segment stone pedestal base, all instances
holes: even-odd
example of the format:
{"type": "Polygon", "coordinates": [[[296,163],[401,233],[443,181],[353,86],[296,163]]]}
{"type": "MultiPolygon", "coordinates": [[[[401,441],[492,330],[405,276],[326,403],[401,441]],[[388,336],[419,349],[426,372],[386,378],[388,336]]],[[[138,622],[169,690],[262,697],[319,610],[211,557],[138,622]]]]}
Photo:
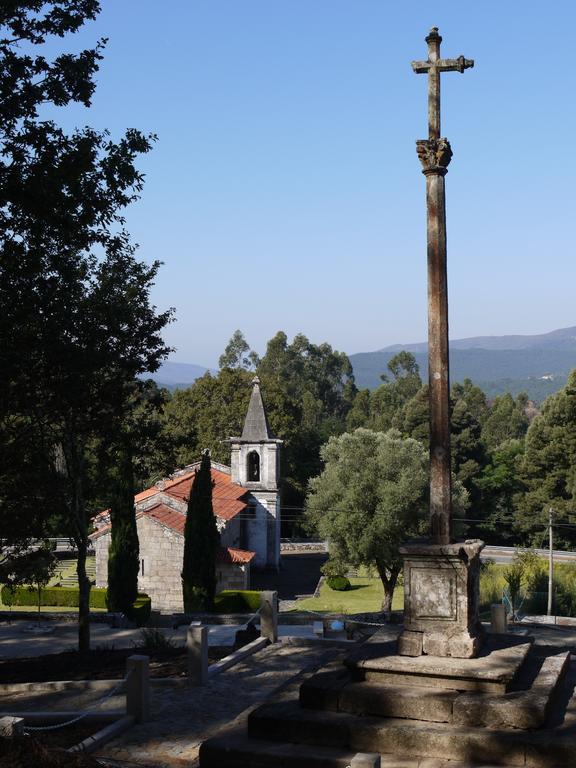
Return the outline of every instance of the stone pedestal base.
{"type": "Polygon", "coordinates": [[[472,658],[478,655],[483,636],[478,610],[479,595],[480,553],[485,544],[478,540],[469,540],[464,542],[444,545],[431,544],[426,542],[409,544],[400,548],[404,561],[404,631],[398,639],[398,655],[417,656],[424,654],[442,657],[472,658]]]}

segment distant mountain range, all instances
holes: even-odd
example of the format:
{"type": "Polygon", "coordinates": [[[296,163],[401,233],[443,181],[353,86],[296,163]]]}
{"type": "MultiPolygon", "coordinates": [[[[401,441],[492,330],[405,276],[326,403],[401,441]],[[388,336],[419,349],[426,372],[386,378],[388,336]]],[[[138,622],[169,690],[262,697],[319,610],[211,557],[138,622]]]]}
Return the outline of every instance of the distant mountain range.
{"type": "MultiPolygon", "coordinates": [[[[576,326],[538,335],[481,336],[450,341],[450,373],[452,383],[469,378],[491,397],[508,392],[515,395],[526,391],[531,399],[539,402],[565,385],[568,373],[576,366],[576,326]]],[[[374,389],[381,384],[380,374],[386,373],[389,360],[402,349],[413,353],[420,367],[423,380],[427,379],[427,342],[407,344],[395,344],[373,352],[357,353],[349,356],[354,369],[357,387],[374,389]]],[[[210,369],[190,363],[165,362],[156,373],[148,375],[159,384],[172,390],[187,387],[210,369]]]]}
{"type": "Polygon", "coordinates": [[[198,378],[202,376],[211,369],[195,364],[168,361],[163,363],[155,373],[144,374],[142,378],[151,378],[160,386],[173,390],[182,388],[186,388],[198,378]]]}
{"type": "MultiPolygon", "coordinates": [[[[450,373],[452,383],[469,378],[486,392],[489,398],[508,391],[515,395],[523,391],[538,402],[559,389],[565,384],[567,375],[576,365],[576,326],[538,335],[519,335],[475,337],[450,341],[450,373]]],[[[389,360],[401,350],[412,352],[420,366],[423,379],[427,377],[427,343],[395,344],[374,352],[352,354],[350,358],[358,387],[373,389],[381,383],[380,374],[386,373],[389,360]]]]}

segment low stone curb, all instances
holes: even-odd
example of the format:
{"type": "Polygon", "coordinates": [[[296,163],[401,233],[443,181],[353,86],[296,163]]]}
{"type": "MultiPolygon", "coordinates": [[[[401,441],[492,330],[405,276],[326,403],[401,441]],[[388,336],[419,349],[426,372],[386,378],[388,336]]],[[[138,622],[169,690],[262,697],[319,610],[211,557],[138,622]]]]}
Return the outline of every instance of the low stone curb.
{"type": "Polygon", "coordinates": [[[135,717],[128,715],[124,715],[118,720],[111,723],[99,731],[78,744],[68,749],[67,752],[81,752],[90,753],[103,746],[117,736],[119,736],[135,724],[135,717]]]}
{"type": "MultiPolygon", "coordinates": [[[[87,712],[82,719],[84,723],[89,724],[103,723],[104,727],[82,741],[66,750],[68,752],[91,752],[103,746],[115,737],[125,732],[135,723],[135,718],[122,712],[87,712]]],[[[0,714],[0,718],[5,717],[15,717],[22,718],[26,724],[42,723],[49,725],[56,725],[61,721],[65,722],[77,718],[77,712],[64,711],[62,712],[53,711],[49,712],[20,712],[15,715],[0,714]]]]}
{"type": "Polygon", "coordinates": [[[230,668],[240,661],[261,650],[269,644],[267,638],[258,638],[229,655],[209,666],[208,671],[208,675],[209,679],[222,672],[230,668]]]}
{"type": "MultiPolygon", "coordinates": [[[[42,722],[47,724],[55,724],[78,716],[78,711],[53,711],[37,712],[21,711],[17,713],[11,712],[0,713],[0,718],[5,717],[19,717],[24,719],[30,724],[42,722]]],[[[90,723],[96,723],[101,722],[108,725],[125,716],[125,711],[105,711],[99,712],[95,711],[89,712],[84,715],[83,721],[90,723]]]]}
{"type": "Polygon", "coordinates": [[[121,678],[116,679],[104,680],[79,680],[15,683],[11,684],[7,683],[0,684],[0,693],[23,693],[31,691],[37,693],[44,693],[65,691],[72,690],[103,690],[119,683],[121,678]]]}

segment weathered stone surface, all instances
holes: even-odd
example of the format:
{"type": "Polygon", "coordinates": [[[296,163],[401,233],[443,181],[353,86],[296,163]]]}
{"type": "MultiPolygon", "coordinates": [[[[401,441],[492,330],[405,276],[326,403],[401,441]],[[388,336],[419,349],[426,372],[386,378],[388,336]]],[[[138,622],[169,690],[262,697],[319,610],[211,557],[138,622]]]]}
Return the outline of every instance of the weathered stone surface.
{"type": "Polygon", "coordinates": [[[471,658],[478,654],[483,634],[478,611],[478,598],[480,562],[479,555],[484,545],[482,541],[473,540],[461,543],[441,545],[418,542],[401,547],[400,551],[404,559],[404,633],[399,637],[398,654],[414,656],[419,642],[416,638],[416,633],[422,633],[422,652],[429,655],[471,658]]]}
{"type": "Polygon", "coordinates": [[[538,737],[530,739],[526,746],[526,768],[550,768],[550,766],[572,768],[576,765],[576,734],[564,734],[557,732],[548,732],[538,737]]]}
{"type": "Polygon", "coordinates": [[[491,632],[501,634],[507,632],[507,626],[506,607],[502,604],[491,604],[491,632]]]}
{"type": "Polygon", "coordinates": [[[359,675],[367,680],[378,680],[392,684],[405,683],[409,685],[441,687],[459,690],[468,690],[506,692],[529,651],[532,644],[524,639],[519,643],[510,637],[507,645],[499,648],[500,637],[486,646],[477,658],[463,659],[435,656],[410,657],[390,654],[390,643],[373,643],[364,650],[350,656],[346,663],[359,675]]]}
{"type": "Polygon", "coordinates": [[[545,722],[552,695],[566,671],[571,655],[566,652],[545,659],[540,671],[529,690],[522,691],[493,696],[474,694],[462,694],[454,701],[453,710],[454,722],[463,725],[483,726],[503,728],[534,729],[541,727],[545,722]]]}
{"type": "Polygon", "coordinates": [[[472,636],[468,631],[454,633],[450,633],[446,632],[426,632],[422,633],[423,640],[422,643],[424,653],[431,656],[437,656],[461,658],[467,659],[477,657],[480,645],[479,637],[472,636]]]}
{"type": "Polygon", "coordinates": [[[417,687],[384,685],[376,683],[363,682],[349,684],[340,689],[338,696],[338,710],[359,715],[367,715],[418,720],[430,722],[450,722],[452,718],[452,709],[454,700],[459,695],[457,691],[417,687]]]}
{"type": "Polygon", "coordinates": [[[18,717],[7,716],[0,718],[0,738],[10,739],[21,731],[25,721],[24,718],[18,717]]]}
{"type": "Polygon", "coordinates": [[[350,768],[381,768],[381,758],[379,754],[373,753],[357,753],[354,757],[351,762],[350,768]]]}
{"type": "Polygon", "coordinates": [[[525,751],[521,733],[508,733],[483,729],[470,729],[444,724],[424,724],[411,721],[389,720],[377,722],[372,719],[365,719],[351,729],[351,748],[389,752],[409,757],[423,756],[440,758],[445,760],[480,761],[510,766],[525,765],[525,751]]]}
{"type": "Polygon", "coordinates": [[[330,711],[338,711],[339,705],[339,694],[342,688],[350,682],[350,673],[339,661],[321,670],[302,683],[299,692],[299,697],[301,706],[312,709],[322,709],[330,711]]]}
{"type": "Polygon", "coordinates": [[[423,652],[423,633],[417,632],[405,631],[398,637],[398,654],[406,656],[420,656],[423,652]]]}

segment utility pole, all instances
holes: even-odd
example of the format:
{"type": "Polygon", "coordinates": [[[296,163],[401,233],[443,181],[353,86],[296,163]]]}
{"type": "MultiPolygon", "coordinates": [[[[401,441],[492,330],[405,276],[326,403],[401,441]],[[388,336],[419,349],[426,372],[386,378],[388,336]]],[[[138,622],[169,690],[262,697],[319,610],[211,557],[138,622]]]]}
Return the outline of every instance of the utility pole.
{"type": "Polygon", "coordinates": [[[549,572],[548,595],[547,615],[552,617],[553,599],[553,523],[554,511],[550,506],[549,511],[549,572]]]}

